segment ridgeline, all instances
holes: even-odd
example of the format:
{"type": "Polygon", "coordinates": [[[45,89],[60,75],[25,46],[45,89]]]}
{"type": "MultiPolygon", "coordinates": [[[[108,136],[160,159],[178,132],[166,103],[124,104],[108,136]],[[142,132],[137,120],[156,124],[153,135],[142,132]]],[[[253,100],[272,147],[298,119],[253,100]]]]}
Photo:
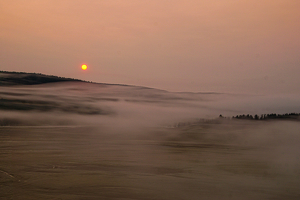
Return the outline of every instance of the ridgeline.
{"type": "Polygon", "coordinates": [[[32,85],[49,83],[62,82],[72,81],[79,82],[87,82],[77,79],[61,77],[50,75],[46,75],[39,73],[34,73],[18,72],[0,71],[0,86],[4,86],[21,85],[32,85]]]}

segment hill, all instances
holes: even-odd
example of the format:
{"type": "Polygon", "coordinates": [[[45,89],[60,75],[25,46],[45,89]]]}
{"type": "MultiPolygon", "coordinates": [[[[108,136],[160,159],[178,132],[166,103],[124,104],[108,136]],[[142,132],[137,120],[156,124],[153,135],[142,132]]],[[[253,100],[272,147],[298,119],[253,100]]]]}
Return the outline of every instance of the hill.
{"type": "Polygon", "coordinates": [[[63,82],[69,81],[82,82],[86,82],[81,80],[77,79],[61,77],[50,75],[46,75],[39,73],[34,73],[16,72],[0,71],[0,84],[1,86],[20,85],[32,85],[48,83],[63,82]]]}

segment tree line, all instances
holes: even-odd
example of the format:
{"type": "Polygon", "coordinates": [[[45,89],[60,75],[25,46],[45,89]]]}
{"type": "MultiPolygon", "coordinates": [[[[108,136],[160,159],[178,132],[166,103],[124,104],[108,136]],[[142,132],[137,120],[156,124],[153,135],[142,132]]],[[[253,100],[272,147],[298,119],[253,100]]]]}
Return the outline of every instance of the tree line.
{"type": "MultiPolygon", "coordinates": [[[[282,114],[270,113],[272,114],[268,114],[254,115],[254,116],[249,114],[245,115],[246,114],[233,116],[230,118],[234,119],[238,119],[255,120],[264,120],[281,119],[299,119],[300,115],[300,113],[288,113],[282,114]]],[[[223,118],[228,118],[221,115],[218,117],[223,118]]]]}

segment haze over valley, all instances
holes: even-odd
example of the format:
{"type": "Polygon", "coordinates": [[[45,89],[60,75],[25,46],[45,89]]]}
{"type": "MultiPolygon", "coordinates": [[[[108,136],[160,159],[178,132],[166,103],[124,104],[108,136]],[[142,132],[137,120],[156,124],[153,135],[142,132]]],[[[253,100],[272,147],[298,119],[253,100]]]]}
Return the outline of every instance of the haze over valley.
{"type": "Polygon", "coordinates": [[[0,3],[0,200],[177,200],[235,200],[251,200],[255,199],[270,200],[300,200],[300,194],[300,105],[300,38],[300,0],[135,0],[8,0],[0,3]]]}
{"type": "Polygon", "coordinates": [[[283,120],[246,120],[232,119],[230,117],[243,114],[286,113],[299,113],[299,96],[254,95],[223,93],[212,93],[170,92],[163,90],[138,86],[86,82],[81,80],[36,74],[1,72],[0,79],[0,150],[0,197],[4,199],[160,199],[248,199],[298,199],[300,195],[299,191],[300,179],[299,118],[283,120]],[[219,114],[229,118],[219,118],[219,114]]]}

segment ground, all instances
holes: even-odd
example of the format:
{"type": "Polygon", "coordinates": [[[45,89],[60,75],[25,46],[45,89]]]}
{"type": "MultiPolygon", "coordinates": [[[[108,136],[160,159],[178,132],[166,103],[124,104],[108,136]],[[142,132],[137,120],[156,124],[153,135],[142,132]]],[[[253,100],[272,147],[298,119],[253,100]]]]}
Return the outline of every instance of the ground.
{"type": "Polygon", "coordinates": [[[176,128],[148,128],[134,132],[115,132],[109,127],[82,126],[48,127],[2,127],[0,131],[0,158],[1,162],[0,173],[0,199],[7,199],[104,199],[190,199],[300,199],[300,161],[298,144],[299,138],[296,132],[300,129],[300,124],[293,122],[282,122],[277,124],[222,121],[210,123],[201,122],[176,128]],[[287,126],[291,128],[284,133],[280,132],[287,126]],[[276,125],[277,132],[273,132],[276,125]]]}

